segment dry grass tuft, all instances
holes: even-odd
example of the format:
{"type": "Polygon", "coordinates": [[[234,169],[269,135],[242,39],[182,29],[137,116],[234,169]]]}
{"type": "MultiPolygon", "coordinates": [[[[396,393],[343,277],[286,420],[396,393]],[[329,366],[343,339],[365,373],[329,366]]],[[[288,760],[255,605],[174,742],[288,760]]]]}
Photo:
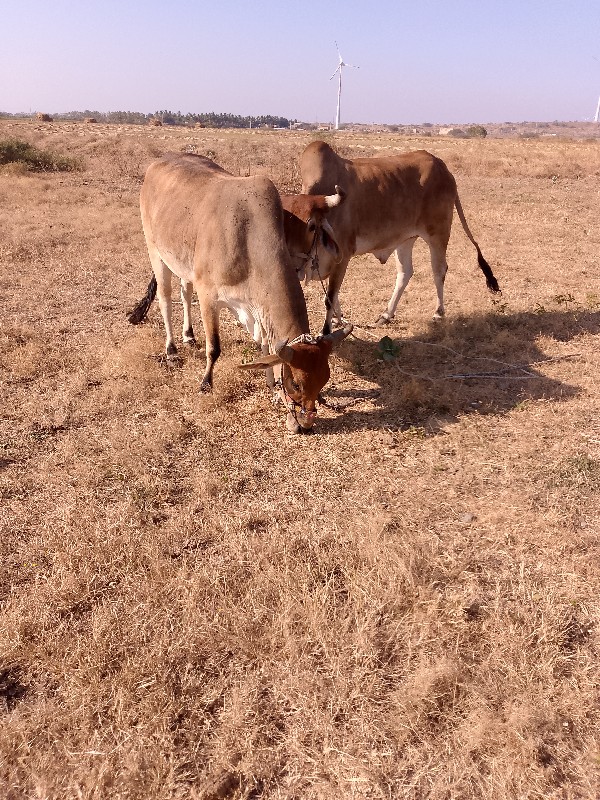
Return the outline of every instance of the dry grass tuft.
{"type": "MultiPolygon", "coordinates": [[[[488,297],[470,245],[456,228],[450,243],[446,320],[431,324],[434,296],[425,247],[415,248],[417,272],[387,331],[372,327],[393,288],[393,267],[364,256],[353,260],[342,293],[343,308],[357,326],[334,359],[316,436],[289,437],[281,410],[272,407],[261,376],[236,370],[252,345],[226,315],[213,396],[198,395],[204,352],[182,348],[182,365],[170,370],[162,358],[164,338],[157,308],[142,327],[128,327],[124,316],[143,292],[150,274],[136,205],[145,165],[168,149],[209,154],[236,174],[268,174],[286,191],[299,188],[297,157],[310,138],[307,134],[0,121],[0,135],[83,160],[85,172],[57,174],[0,173],[0,370],[0,528],[0,795],[9,798],[336,798],[597,798],[600,776],[598,635],[600,479],[597,147],[594,143],[550,140],[457,140],[343,133],[333,141],[345,154],[372,154],[424,146],[445,158],[456,173],[466,217],[504,289],[499,303],[488,297]],[[377,345],[385,332],[393,343],[386,360],[377,345]]],[[[314,331],[323,323],[321,288],[312,285],[306,294],[314,331]]]]}

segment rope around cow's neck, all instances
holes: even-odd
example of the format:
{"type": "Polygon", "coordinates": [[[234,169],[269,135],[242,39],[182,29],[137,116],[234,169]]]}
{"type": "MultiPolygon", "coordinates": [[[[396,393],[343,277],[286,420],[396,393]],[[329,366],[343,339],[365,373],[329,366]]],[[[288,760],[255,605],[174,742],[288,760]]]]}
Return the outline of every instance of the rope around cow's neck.
{"type": "Polygon", "coordinates": [[[313,242],[314,252],[314,256],[312,261],[312,265],[316,269],[319,280],[327,303],[327,290],[325,286],[324,281],[320,273],[319,266],[318,248],[317,241],[318,230],[315,230],[315,233],[313,242]]]}
{"type": "MultiPolygon", "coordinates": [[[[318,237],[318,228],[316,228],[311,246],[308,255],[304,256],[307,263],[310,261],[310,265],[311,273],[314,269],[317,273],[324,295],[327,301],[327,290],[325,286],[324,281],[320,273],[318,251],[318,245],[317,241],[318,237]],[[315,253],[312,256],[311,253],[315,253]]],[[[306,270],[306,263],[304,268],[306,270]]],[[[301,268],[296,271],[299,272],[301,268]]]]}

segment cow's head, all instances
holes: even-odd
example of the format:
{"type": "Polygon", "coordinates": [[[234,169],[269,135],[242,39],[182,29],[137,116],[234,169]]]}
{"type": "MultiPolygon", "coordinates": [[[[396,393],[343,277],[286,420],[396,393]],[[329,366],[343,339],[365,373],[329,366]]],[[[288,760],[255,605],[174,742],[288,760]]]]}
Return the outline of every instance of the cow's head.
{"type": "Polygon", "coordinates": [[[289,343],[285,341],[278,344],[275,353],[263,356],[250,363],[239,365],[244,369],[268,369],[281,365],[281,376],[278,382],[278,394],[289,410],[286,423],[289,430],[295,433],[311,429],[315,423],[317,414],[316,403],[321,391],[329,379],[330,371],[328,360],[331,353],[352,331],[353,326],[349,325],[328,335],[313,337],[306,334],[289,343]]]}
{"type": "Polygon", "coordinates": [[[345,191],[336,185],[334,195],[281,195],[284,212],[284,227],[287,246],[300,280],[324,279],[328,277],[334,264],[340,261],[342,255],[333,229],[326,217],[330,210],[341,205],[346,197],[345,191]]]}

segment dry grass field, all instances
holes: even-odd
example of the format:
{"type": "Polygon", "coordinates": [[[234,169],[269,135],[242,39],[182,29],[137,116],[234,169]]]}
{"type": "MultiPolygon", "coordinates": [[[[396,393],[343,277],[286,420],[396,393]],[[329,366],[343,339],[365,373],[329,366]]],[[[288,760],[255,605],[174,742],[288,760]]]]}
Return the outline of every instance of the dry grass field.
{"type": "MultiPolygon", "coordinates": [[[[388,330],[372,327],[394,287],[393,259],[383,268],[371,255],[354,259],[341,293],[344,312],[357,326],[335,357],[315,436],[289,436],[283,412],[272,406],[262,375],[235,369],[252,350],[250,339],[223,313],[223,348],[211,397],[198,394],[204,350],[183,351],[183,366],[167,369],[158,306],[144,326],[129,327],[124,316],[145,291],[150,272],[138,211],[139,188],[146,164],[169,149],[206,154],[236,174],[267,173],[281,190],[299,190],[297,158],[312,135],[298,132],[197,130],[0,121],[0,139],[16,137],[81,161],[80,172],[32,174],[14,166],[0,170],[0,796],[9,800],[85,800],[413,798],[417,799],[598,798],[600,786],[600,143],[586,140],[459,140],[342,133],[331,140],[343,155],[383,153],[424,147],[445,159],[456,176],[467,219],[504,292],[494,304],[473,252],[456,219],[449,251],[445,322],[433,324],[434,290],[425,246],[415,248],[416,273],[388,330]],[[385,333],[394,340],[396,357],[383,362],[376,345],[385,333]]],[[[320,286],[312,283],[306,294],[315,333],[324,317],[320,286]]]]}

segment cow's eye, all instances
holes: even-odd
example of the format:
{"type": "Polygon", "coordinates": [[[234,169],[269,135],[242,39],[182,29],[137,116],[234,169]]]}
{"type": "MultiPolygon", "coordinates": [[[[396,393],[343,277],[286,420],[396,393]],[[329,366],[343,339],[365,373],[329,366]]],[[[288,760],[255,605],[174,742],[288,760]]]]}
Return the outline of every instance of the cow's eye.
{"type": "Polygon", "coordinates": [[[291,375],[287,375],[286,378],[286,384],[289,391],[296,393],[300,391],[300,387],[298,383],[293,379],[291,375]]]}

